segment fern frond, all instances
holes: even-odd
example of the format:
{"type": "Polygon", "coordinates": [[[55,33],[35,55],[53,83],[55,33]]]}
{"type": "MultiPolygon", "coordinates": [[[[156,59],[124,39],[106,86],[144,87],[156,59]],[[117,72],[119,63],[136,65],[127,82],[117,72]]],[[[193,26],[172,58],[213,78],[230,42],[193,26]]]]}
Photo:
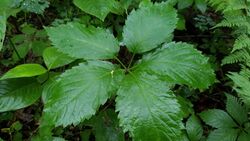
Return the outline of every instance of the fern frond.
{"type": "Polygon", "coordinates": [[[241,62],[247,62],[250,58],[250,56],[247,50],[243,49],[241,50],[237,50],[239,51],[234,52],[228,56],[225,57],[222,61],[222,65],[229,64],[231,64],[241,62]]]}
{"type": "Polygon", "coordinates": [[[207,0],[207,1],[210,5],[216,9],[216,11],[221,11],[222,13],[230,11],[240,10],[243,9],[247,9],[247,6],[244,0],[207,0]]]}
{"type": "Polygon", "coordinates": [[[234,51],[238,50],[249,47],[250,49],[250,38],[245,34],[241,35],[236,39],[236,40],[234,44],[234,46],[232,52],[236,52],[234,51]]]}
{"type": "Polygon", "coordinates": [[[223,13],[230,11],[234,11],[238,10],[247,9],[248,8],[244,0],[229,0],[229,2],[227,2],[227,6],[223,11],[223,13]]]}
{"type": "Polygon", "coordinates": [[[248,28],[249,30],[250,28],[250,24],[247,17],[240,11],[235,11],[231,12],[228,12],[224,13],[224,19],[214,27],[241,27],[243,26],[248,28]]]}
{"type": "Polygon", "coordinates": [[[237,92],[240,98],[243,102],[249,106],[250,104],[250,82],[249,77],[246,77],[245,75],[237,73],[231,73],[229,76],[233,81],[235,83],[235,87],[234,88],[237,92]]]}

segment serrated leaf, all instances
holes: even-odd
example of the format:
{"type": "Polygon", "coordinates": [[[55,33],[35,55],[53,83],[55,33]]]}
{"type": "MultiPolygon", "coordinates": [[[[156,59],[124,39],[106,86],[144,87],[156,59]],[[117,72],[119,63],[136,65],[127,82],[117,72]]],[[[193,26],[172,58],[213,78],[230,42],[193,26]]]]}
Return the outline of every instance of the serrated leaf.
{"type": "Polygon", "coordinates": [[[169,91],[167,85],[163,82],[159,80],[156,76],[138,72],[134,72],[126,76],[121,85],[118,91],[116,102],[116,109],[119,113],[118,117],[120,120],[120,125],[124,128],[124,132],[129,131],[131,135],[135,141],[148,141],[159,140],[176,141],[180,138],[182,125],[181,120],[182,120],[182,116],[181,110],[176,98],[173,93],[169,91]]]}
{"type": "Polygon", "coordinates": [[[250,137],[250,129],[248,129],[247,132],[244,131],[240,133],[239,138],[238,136],[238,141],[249,141],[250,137]]]}
{"type": "Polygon", "coordinates": [[[98,18],[103,21],[104,21],[105,17],[114,9],[114,6],[118,3],[114,0],[74,0],[74,4],[78,7],[85,12],[94,16],[98,18]]]}
{"type": "Polygon", "coordinates": [[[111,110],[112,109],[108,109],[103,112],[99,113],[97,116],[93,117],[90,121],[93,127],[95,138],[96,141],[124,141],[124,134],[119,126],[119,122],[116,115],[115,111],[111,110]]]}
{"type": "Polygon", "coordinates": [[[43,55],[44,61],[48,69],[52,69],[60,67],[68,64],[74,61],[75,59],[69,56],[68,55],[58,51],[56,48],[51,47],[44,50],[43,55]]]}
{"type": "Polygon", "coordinates": [[[248,122],[248,113],[246,107],[238,100],[237,99],[237,98],[231,95],[227,94],[226,97],[227,95],[226,109],[229,114],[236,120],[238,124],[243,125],[247,120],[248,122]]]}
{"type": "Polygon", "coordinates": [[[217,129],[211,132],[208,137],[207,140],[208,141],[236,141],[238,134],[238,130],[236,129],[232,129],[224,128],[222,129],[217,129]]]}
{"type": "Polygon", "coordinates": [[[124,42],[128,49],[132,52],[137,53],[141,53],[146,52],[155,48],[160,44],[166,41],[170,37],[176,26],[177,22],[177,14],[175,9],[169,5],[165,3],[162,3],[158,4],[154,4],[153,6],[141,7],[140,9],[131,12],[126,21],[123,33],[124,42]]]}
{"type": "Polygon", "coordinates": [[[193,105],[192,105],[191,101],[190,101],[186,98],[179,96],[175,97],[178,99],[178,103],[182,106],[181,107],[183,113],[183,117],[186,118],[191,114],[194,113],[193,105]]]}
{"type": "Polygon", "coordinates": [[[218,128],[230,128],[237,127],[236,123],[233,120],[225,111],[218,109],[210,109],[206,111],[203,111],[203,112],[199,114],[202,120],[207,124],[213,127],[218,128]]]}
{"type": "Polygon", "coordinates": [[[191,141],[199,141],[201,138],[203,134],[203,129],[201,123],[198,118],[194,115],[193,115],[187,120],[186,127],[187,133],[190,140],[191,141]]]}
{"type": "Polygon", "coordinates": [[[118,42],[114,37],[114,36],[103,29],[99,28],[89,27],[85,27],[85,26],[78,23],[69,23],[65,25],[61,25],[57,27],[50,27],[46,28],[46,32],[47,31],[50,38],[50,39],[55,46],[57,48],[62,52],[68,54],[73,57],[77,58],[92,59],[110,59],[114,58],[117,54],[119,50],[119,46],[118,42]]]}
{"type": "Polygon", "coordinates": [[[35,80],[31,79],[7,79],[9,80],[4,80],[0,81],[0,112],[10,111],[20,109],[28,106],[34,103],[40,97],[41,93],[41,86],[35,80]]]}
{"type": "Polygon", "coordinates": [[[83,63],[78,66],[71,69],[62,74],[57,84],[49,91],[51,96],[46,101],[44,111],[46,117],[52,118],[52,122],[57,126],[62,125],[66,126],[70,124],[76,124],[85,119],[89,119],[93,115],[94,115],[99,106],[105,103],[112,93],[116,88],[114,85],[117,78],[122,76],[123,74],[122,70],[117,70],[113,64],[107,62],[97,61],[91,61],[87,63],[83,63]]]}
{"type": "Polygon", "coordinates": [[[177,141],[190,141],[187,136],[185,132],[182,132],[182,134],[179,140],[177,141]]]}
{"type": "Polygon", "coordinates": [[[43,14],[44,10],[49,7],[49,2],[46,0],[23,0],[20,7],[21,7],[22,10],[27,10],[25,11],[33,12],[39,14],[43,14]]]}
{"type": "Polygon", "coordinates": [[[204,57],[200,52],[193,48],[193,46],[189,44],[178,42],[180,43],[173,43],[165,44],[162,48],[151,54],[146,55],[135,68],[142,71],[146,71],[154,73],[163,77],[167,81],[172,83],[185,84],[191,86],[195,88],[206,88],[210,85],[215,81],[215,75],[213,71],[208,63],[208,58],[204,57]]]}
{"type": "Polygon", "coordinates": [[[44,67],[38,64],[21,64],[23,65],[19,65],[14,68],[10,70],[1,77],[0,80],[8,79],[13,78],[30,77],[36,76],[46,73],[47,71],[44,67]]]}

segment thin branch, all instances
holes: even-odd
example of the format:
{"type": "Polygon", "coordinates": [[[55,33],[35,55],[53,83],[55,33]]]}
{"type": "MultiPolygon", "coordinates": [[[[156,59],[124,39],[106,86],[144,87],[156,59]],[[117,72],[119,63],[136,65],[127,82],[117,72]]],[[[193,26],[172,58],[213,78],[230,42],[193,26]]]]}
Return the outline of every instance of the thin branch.
{"type": "Polygon", "coordinates": [[[19,54],[14,44],[10,38],[8,36],[9,43],[10,41],[11,46],[19,59],[20,61],[22,59],[19,54]]]}
{"type": "Polygon", "coordinates": [[[126,71],[127,69],[127,67],[121,62],[119,58],[115,57],[115,61],[116,59],[126,71]]]}
{"type": "Polygon", "coordinates": [[[132,58],[130,60],[129,64],[127,68],[129,69],[134,59],[135,55],[135,53],[133,53],[132,58]]]}

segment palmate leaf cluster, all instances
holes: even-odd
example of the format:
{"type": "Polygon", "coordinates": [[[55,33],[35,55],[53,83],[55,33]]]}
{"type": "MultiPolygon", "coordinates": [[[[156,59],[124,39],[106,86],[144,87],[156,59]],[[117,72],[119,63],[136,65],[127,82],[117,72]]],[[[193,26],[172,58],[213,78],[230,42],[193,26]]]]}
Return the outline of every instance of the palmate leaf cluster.
{"type": "MultiPolygon", "coordinates": [[[[123,64],[117,57],[120,48],[119,43],[112,33],[106,29],[98,27],[88,26],[76,22],[72,22],[54,27],[45,27],[53,46],[45,50],[43,55],[46,67],[36,64],[28,64],[20,65],[10,70],[1,77],[0,92],[1,112],[6,111],[19,109],[30,105],[41,96],[44,104],[43,115],[41,120],[40,131],[50,128],[61,126],[65,127],[72,124],[76,125],[89,119],[96,114],[100,106],[105,104],[110,99],[115,99],[116,104],[115,108],[118,113],[119,124],[122,128],[124,132],[129,132],[129,134],[135,141],[143,141],[162,140],[175,141],[180,139],[184,128],[182,124],[183,112],[180,103],[171,88],[174,84],[186,85],[193,88],[204,89],[208,88],[215,80],[215,74],[208,63],[208,59],[204,56],[190,44],[179,42],[172,42],[170,39],[178,21],[177,12],[169,2],[155,3],[148,2],[143,4],[137,9],[132,11],[128,16],[123,29],[123,43],[133,55],[138,54],[143,57],[138,60],[132,60],[128,66],[123,64]],[[67,70],[61,74],[55,74],[52,78],[52,71],[49,70],[71,63],[77,59],[80,63],[67,70]],[[43,76],[50,76],[47,81],[40,81],[43,76]],[[16,87],[8,84],[21,83],[23,84],[16,87]],[[27,99],[27,95],[31,95],[34,97],[27,99]],[[113,63],[117,61],[119,64],[113,63]],[[34,78],[38,75],[38,79],[34,78]]],[[[102,6],[107,7],[100,13],[96,13],[92,7],[86,7],[86,3],[92,4],[93,1],[81,1],[75,0],[74,3],[83,10],[103,20],[108,12],[112,12],[112,5],[114,1],[110,0],[103,5],[100,0],[96,6],[102,6]]],[[[51,134],[42,132],[39,137],[33,139],[44,140],[53,140],[51,134]]]]}
{"type": "Polygon", "coordinates": [[[248,141],[250,137],[250,129],[248,115],[248,110],[244,104],[235,97],[228,94],[227,97],[226,107],[226,111],[225,111],[218,109],[211,109],[204,111],[203,112],[199,114],[202,120],[207,124],[216,129],[212,130],[214,131],[211,131],[207,139],[207,141],[213,141],[217,140],[228,141],[248,141]]]}

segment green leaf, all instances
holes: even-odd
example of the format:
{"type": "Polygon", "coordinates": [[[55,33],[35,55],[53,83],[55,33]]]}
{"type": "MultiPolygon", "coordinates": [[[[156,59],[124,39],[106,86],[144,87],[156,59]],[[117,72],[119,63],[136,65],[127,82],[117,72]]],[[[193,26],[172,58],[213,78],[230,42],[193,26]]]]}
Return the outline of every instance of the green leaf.
{"type": "Polygon", "coordinates": [[[177,141],[190,141],[187,136],[185,132],[182,132],[182,134],[179,140],[177,141]]]}
{"type": "Polygon", "coordinates": [[[74,61],[75,59],[71,57],[66,54],[60,52],[55,48],[51,47],[46,49],[45,50],[43,54],[44,61],[48,69],[52,69],[60,67],[68,64],[74,61]]]}
{"type": "Polygon", "coordinates": [[[90,122],[92,123],[93,128],[95,136],[95,140],[98,141],[124,141],[124,134],[119,126],[119,122],[116,115],[115,111],[111,110],[112,109],[108,109],[103,112],[100,113],[96,116],[92,118],[90,122]]]}
{"type": "Polygon", "coordinates": [[[0,80],[8,79],[13,78],[30,77],[37,76],[45,73],[48,71],[45,68],[38,64],[21,64],[23,65],[19,65],[14,68],[10,70],[2,76],[0,80]]]}
{"type": "Polygon", "coordinates": [[[54,86],[57,85],[57,81],[58,81],[60,75],[58,74],[51,74],[50,72],[49,77],[49,79],[48,77],[46,81],[43,85],[42,100],[43,103],[47,103],[47,102],[50,98],[52,96],[51,91],[52,91],[54,86]]]}
{"type": "Polygon", "coordinates": [[[39,99],[39,98],[41,94],[41,86],[33,79],[7,79],[9,80],[4,80],[0,81],[0,112],[2,112],[20,109],[28,106],[32,104],[39,99]]]}
{"type": "Polygon", "coordinates": [[[188,136],[191,141],[199,141],[201,138],[203,134],[203,129],[201,124],[198,118],[194,115],[191,115],[186,124],[186,128],[188,136]]]}
{"type": "Polygon", "coordinates": [[[177,14],[175,9],[169,5],[165,3],[161,3],[159,4],[155,4],[151,6],[143,7],[135,11],[132,11],[128,17],[126,21],[123,33],[124,42],[125,44],[131,52],[137,53],[141,53],[146,52],[155,48],[162,43],[166,41],[170,37],[176,26],[177,22],[177,14]]]}
{"type": "Polygon", "coordinates": [[[231,116],[232,117],[239,123],[237,124],[243,125],[247,120],[248,122],[248,112],[246,107],[235,97],[231,95],[227,94],[226,97],[227,95],[226,109],[227,111],[231,116]]]}
{"type": "Polygon", "coordinates": [[[21,9],[24,10],[31,12],[33,12],[39,14],[43,14],[44,10],[49,7],[49,2],[46,0],[23,0],[21,4],[21,9]]]}
{"type": "Polygon", "coordinates": [[[12,54],[12,59],[16,62],[20,60],[21,59],[25,58],[25,57],[28,53],[31,47],[31,43],[30,42],[26,42],[24,43],[23,43],[19,45],[16,46],[16,49],[18,53],[18,55],[15,53],[12,54]]]}
{"type": "Polygon", "coordinates": [[[237,127],[237,126],[233,120],[227,113],[222,110],[218,109],[210,109],[206,111],[204,111],[201,113],[200,114],[201,119],[207,124],[213,127],[218,128],[230,128],[237,127]]]}
{"type": "Polygon", "coordinates": [[[181,84],[185,84],[191,86],[195,88],[206,88],[210,85],[215,81],[215,75],[213,71],[208,63],[208,58],[204,57],[200,52],[194,49],[192,45],[184,43],[168,43],[170,44],[165,44],[162,48],[153,53],[146,55],[135,68],[141,71],[145,71],[152,72],[163,77],[166,81],[181,84]]]}
{"type": "Polygon", "coordinates": [[[5,36],[6,26],[7,19],[6,14],[5,12],[1,12],[0,10],[0,52],[1,50],[2,49],[5,36]]]}
{"type": "Polygon", "coordinates": [[[103,29],[99,28],[89,27],[85,27],[85,26],[78,23],[69,23],[65,25],[61,25],[57,27],[50,27],[46,28],[47,31],[51,41],[59,51],[68,54],[73,57],[79,58],[90,59],[110,59],[114,58],[117,54],[119,50],[119,46],[118,42],[114,37],[114,36],[103,29]]]}
{"type": "Polygon", "coordinates": [[[195,0],[195,4],[198,9],[203,13],[205,13],[207,9],[207,5],[206,0],[195,0]]]}
{"type": "Polygon", "coordinates": [[[186,23],[185,18],[181,15],[179,13],[178,18],[179,20],[178,21],[176,29],[179,30],[186,30],[186,23]]]}
{"type": "Polygon", "coordinates": [[[97,61],[91,61],[87,63],[83,63],[78,66],[71,69],[62,74],[60,78],[56,84],[48,91],[50,95],[46,100],[44,111],[46,117],[53,118],[51,119],[55,124],[57,126],[62,125],[66,126],[70,124],[76,124],[80,122],[85,119],[89,119],[93,115],[94,115],[99,106],[105,103],[112,94],[116,88],[118,78],[119,79],[123,76],[123,72],[119,69],[119,70],[112,64],[107,62],[97,61]]]}
{"type": "Polygon", "coordinates": [[[58,137],[53,137],[53,141],[66,141],[64,138],[58,137]]]}
{"type": "Polygon", "coordinates": [[[173,93],[169,91],[167,85],[163,82],[159,80],[156,76],[143,73],[134,72],[126,76],[121,85],[118,91],[116,102],[116,109],[119,113],[118,117],[120,120],[120,124],[123,128],[126,133],[128,130],[135,141],[166,141],[176,141],[180,138],[181,132],[181,128],[183,128],[182,121],[182,113],[180,107],[176,98],[173,93]]]}
{"type": "Polygon", "coordinates": [[[178,103],[182,106],[181,107],[183,113],[183,117],[185,118],[189,117],[190,114],[194,113],[194,109],[192,104],[190,100],[186,98],[179,96],[175,97],[178,99],[178,103]]]}
{"type": "Polygon", "coordinates": [[[188,7],[192,5],[194,0],[178,0],[178,9],[183,9],[188,7]]]}
{"type": "Polygon", "coordinates": [[[247,133],[245,131],[241,132],[238,138],[238,141],[249,141],[250,137],[250,128],[249,130],[248,128],[247,133]]]}
{"type": "Polygon", "coordinates": [[[74,4],[78,7],[83,11],[96,17],[103,21],[104,21],[105,17],[115,8],[114,6],[118,3],[114,0],[74,0],[74,4]]]}
{"type": "Polygon", "coordinates": [[[231,78],[235,84],[235,87],[234,88],[237,92],[239,96],[242,100],[243,102],[249,106],[250,104],[250,82],[248,77],[237,73],[230,73],[232,74],[228,75],[230,79],[231,78]]]}
{"type": "Polygon", "coordinates": [[[238,134],[238,130],[236,129],[232,129],[224,128],[226,129],[222,128],[224,129],[217,129],[211,132],[208,137],[207,140],[208,141],[236,141],[238,134]]]}
{"type": "Polygon", "coordinates": [[[130,5],[133,1],[134,0],[120,0],[120,3],[122,7],[126,10],[127,10],[130,5]]]}
{"type": "Polygon", "coordinates": [[[45,49],[49,47],[51,45],[49,43],[42,40],[38,40],[31,42],[32,52],[35,56],[42,56],[45,49]]]}

